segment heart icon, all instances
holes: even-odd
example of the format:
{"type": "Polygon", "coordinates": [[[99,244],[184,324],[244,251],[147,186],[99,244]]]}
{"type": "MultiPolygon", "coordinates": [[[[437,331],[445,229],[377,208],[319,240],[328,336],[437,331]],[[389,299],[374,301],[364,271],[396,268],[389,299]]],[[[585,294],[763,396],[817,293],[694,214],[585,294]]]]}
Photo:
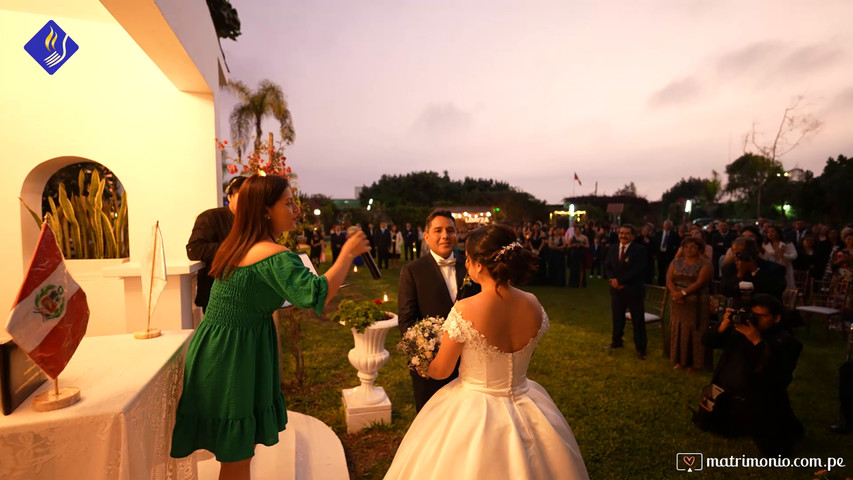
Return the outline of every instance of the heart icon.
{"type": "Polygon", "coordinates": [[[684,456],[682,458],[685,464],[692,467],[694,463],[695,457],[693,456],[684,456]]]}

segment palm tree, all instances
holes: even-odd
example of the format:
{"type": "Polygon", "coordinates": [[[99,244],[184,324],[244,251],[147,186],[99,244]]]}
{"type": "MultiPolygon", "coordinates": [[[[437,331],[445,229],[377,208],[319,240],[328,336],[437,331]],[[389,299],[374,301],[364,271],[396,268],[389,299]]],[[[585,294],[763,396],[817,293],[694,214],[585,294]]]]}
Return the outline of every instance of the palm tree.
{"type": "MultiPolygon", "coordinates": [[[[255,151],[259,150],[261,142],[262,130],[261,124],[264,117],[270,115],[280,122],[280,133],[282,141],[286,144],[291,144],[295,137],[291,115],[281,87],[269,80],[262,80],[255,91],[250,90],[242,81],[229,81],[226,86],[240,98],[240,102],[234,108],[230,116],[230,123],[232,139],[243,142],[244,146],[248,142],[251,128],[253,125],[255,136],[254,145],[255,151]]],[[[238,146],[238,157],[242,152],[242,148],[238,146]]]]}

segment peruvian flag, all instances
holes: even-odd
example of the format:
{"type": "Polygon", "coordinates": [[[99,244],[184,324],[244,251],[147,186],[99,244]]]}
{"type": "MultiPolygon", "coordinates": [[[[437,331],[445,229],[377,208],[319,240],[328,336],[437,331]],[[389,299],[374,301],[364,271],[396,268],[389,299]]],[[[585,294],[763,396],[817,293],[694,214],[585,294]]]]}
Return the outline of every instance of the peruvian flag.
{"type": "Polygon", "coordinates": [[[19,347],[50,377],[54,379],[61,373],[76,350],[87,329],[89,311],[85,293],[67,272],[62,255],[53,232],[44,221],[35,252],[6,326],[7,331],[19,347]]]}
{"type": "Polygon", "coordinates": [[[580,186],[582,186],[581,180],[579,178],[576,172],[574,172],[574,180],[577,181],[580,186]]]}

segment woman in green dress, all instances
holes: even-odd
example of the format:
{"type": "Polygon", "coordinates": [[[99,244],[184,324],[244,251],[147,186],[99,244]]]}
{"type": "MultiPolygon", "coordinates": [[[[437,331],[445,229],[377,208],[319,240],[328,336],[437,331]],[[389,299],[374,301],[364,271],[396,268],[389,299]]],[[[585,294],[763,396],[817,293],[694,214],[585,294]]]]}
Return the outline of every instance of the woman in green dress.
{"type": "Polygon", "coordinates": [[[300,308],[312,308],[319,314],[341,285],[354,258],[369,250],[367,237],[360,231],[346,240],[336,261],[323,276],[313,275],[296,254],[274,241],[283,233],[296,228],[299,212],[287,180],[282,176],[251,176],[242,186],[233,228],[215,256],[210,272],[215,279],[206,313],[189,345],[186,357],[183,390],[179,403],[172,438],[171,455],[176,458],[188,456],[198,449],[205,449],[213,453],[221,464],[219,479],[249,479],[251,462],[256,444],[275,445],[287,421],[285,405],[280,386],[278,341],[272,314],[286,300],[300,308]]]}

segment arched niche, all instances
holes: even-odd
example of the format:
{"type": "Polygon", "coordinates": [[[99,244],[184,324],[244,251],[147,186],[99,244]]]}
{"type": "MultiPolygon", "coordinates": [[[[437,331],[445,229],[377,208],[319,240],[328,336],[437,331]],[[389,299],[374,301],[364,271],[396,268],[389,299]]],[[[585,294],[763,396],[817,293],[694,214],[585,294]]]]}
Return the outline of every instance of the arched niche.
{"type": "MultiPolygon", "coordinates": [[[[65,156],[51,159],[44,162],[32,169],[25,179],[21,188],[20,198],[34,211],[43,217],[44,213],[43,206],[43,199],[48,185],[52,177],[64,169],[79,163],[91,163],[106,168],[107,167],[90,159],[74,156],[65,156]]],[[[39,234],[39,228],[29,212],[22,203],[20,207],[21,234],[22,238],[22,250],[25,270],[28,265],[29,260],[32,256],[39,234]]]]}

